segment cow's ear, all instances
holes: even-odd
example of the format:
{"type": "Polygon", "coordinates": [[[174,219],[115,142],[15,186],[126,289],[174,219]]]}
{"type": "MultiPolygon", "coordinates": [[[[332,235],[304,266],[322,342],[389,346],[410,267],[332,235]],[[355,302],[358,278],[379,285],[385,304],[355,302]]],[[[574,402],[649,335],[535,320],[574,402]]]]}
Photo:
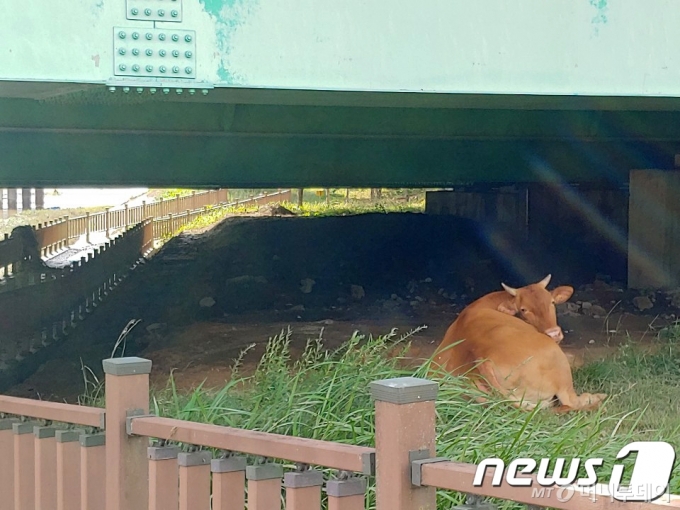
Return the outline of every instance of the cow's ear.
{"type": "Polygon", "coordinates": [[[497,307],[498,311],[505,313],[509,315],[516,315],[518,311],[516,306],[515,299],[509,299],[500,303],[497,307]]]}
{"type": "Polygon", "coordinates": [[[572,296],[574,291],[573,287],[569,286],[559,286],[551,291],[551,294],[556,304],[564,303],[572,296]]]}

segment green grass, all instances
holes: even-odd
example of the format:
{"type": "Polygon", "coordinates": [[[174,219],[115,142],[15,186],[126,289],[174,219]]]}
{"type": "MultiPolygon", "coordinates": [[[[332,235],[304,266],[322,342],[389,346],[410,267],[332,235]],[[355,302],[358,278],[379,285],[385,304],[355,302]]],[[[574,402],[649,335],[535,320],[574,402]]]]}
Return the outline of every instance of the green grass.
{"type": "MultiPolygon", "coordinates": [[[[423,212],[425,207],[424,192],[410,192],[409,202],[405,200],[406,190],[384,190],[381,200],[370,200],[370,190],[354,189],[350,191],[350,199],[346,200],[345,190],[332,190],[327,204],[325,197],[319,197],[314,190],[304,189],[304,203],[299,207],[296,199],[292,202],[282,202],[281,205],[300,216],[312,217],[335,216],[341,216],[370,213],[423,212]]],[[[180,228],[171,236],[165,236],[164,241],[185,231],[207,227],[216,223],[229,216],[257,213],[260,208],[255,205],[240,205],[229,207],[209,207],[208,211],[180,228]]],[[[232,196],[236,190],[230,190],[230,200],[249,198],[250,193],[238,198],[232,196]]],[[[173,190],[167,193],[175,193],[183,190],[173,190]]]]}
{"type": "MultiPolygon", "coordinates": [[[[612,395],[605,408],[596,412],[555,415],[545,411],[523,412],[498,399],[487,405],[474,403],[467,398],[476,394],[464,381],[451,377],[441,380],[437,403],[437,455],[461,462],[476,463],[487,457],[501,457],[507,463],[519,457],[605,458],[605,464],[598,472],[601,482],[608,480],[614,458],[621,447],[635,440],[663,440],[679,447],[680,414],[678,407],[680,400],[680,330],[669,330],[657,340],[658,351],[650,355],[633,343],[624,346],[614,357],[588,365],[575,372],[576,391],[603,391],[612,395]]],[[[321,338],[310,340],[303,356],[298,360],[291,360],[289,346],[290,330],[272,338],[254,376],[242,378],[235,364],[232,381],[220,390],[197,389],[188,393],[178,392],[171,377],[167,388],[152,395],[151,408],[157,415],[220,425],[367,446],[374,446],[374,407],[367,388],[371,381],[407,375],[425,376],[426,365],[415,371],[399,368],[399,357],[387,357],[388,350],[400,345],[406,348],[414,330],[398,339],[395,332],[376,338],[351,337],[338,351],[326,352],[321,338]]],[[[439,490],[439,509],[462,502],[462,495],[439,490]]],[[[680,475],[676,469],[671,481],[670,493],[680,493],[680,475]]],[[[369,480],[370,487],[367,508],[374,508],[373,480],[369,480]]],[[[499,501],[499,508],[525,508],[511,502],[499,501]]]]}

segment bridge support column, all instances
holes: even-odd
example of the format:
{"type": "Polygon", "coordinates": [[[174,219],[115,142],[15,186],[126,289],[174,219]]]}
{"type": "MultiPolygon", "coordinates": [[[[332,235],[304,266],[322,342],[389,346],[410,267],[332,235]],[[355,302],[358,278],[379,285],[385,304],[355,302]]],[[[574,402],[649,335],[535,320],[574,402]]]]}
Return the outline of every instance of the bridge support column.
{"type": "Polygon", "coordinates": [[[17,189],[13,188],[10,188],[7,190],[8,194],[7,193],[8,201],[8,210],[12,211],[16,211],[18,207],[17,193],[17,189]]]}
{"type": "Polygon", "coordinates": [[[36,210],[40,210],[44,209],[44,189],[40,188],[36,188],[35,191],[35,206],[36,210]]]}
{"type": "Polygon", "coordinates": [[[26,211],[31,209],[31,188],[22,188],[22,210],[26,211]]]}
{"type": "Polygon", "coordinates": [[[680,199],[680,170],[632,170],[630,175],[628,262],[628,287],[635,289],[660,289],[680,286],[680,199]]]}

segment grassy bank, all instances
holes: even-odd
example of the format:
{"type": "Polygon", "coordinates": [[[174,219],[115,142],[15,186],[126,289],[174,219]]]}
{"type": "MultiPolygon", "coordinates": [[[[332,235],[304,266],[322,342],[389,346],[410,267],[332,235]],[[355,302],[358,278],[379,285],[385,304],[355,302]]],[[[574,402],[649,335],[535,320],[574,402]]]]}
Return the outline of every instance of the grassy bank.
{"type": "MultiPolygon", "coordinates": [[[[545,411],[522,412],[499,400],[491,404],[475,404],[467,399],[474,391],[453,377],[441,381],[437,405],[437,455],[463,462],[476,463],[487,457],[500,457],[508,463],[518,457],[605,458],[605,464],[598,472],[601,481],[607,480],[618,449],[635,440],[664,440],[680,448],[680,329],[663,332],[656,342],[658,349],[652,355],[633,343],[624,346],[616,356],[584,367],[574,373],[577,391],[602,391],[611,395],[606,407],[597,412],[557,416],[545,411]]],[[[256,373],[249,379],[240,377],[236,364],[231,382],[219,391],[207,391],[201,388],[187,394],[177,393],[170,378],[169,387],[152,395],[151,409],[158,415],[220,425],[368,446],[374,445],[374,408],[367,391],[370,381],[407,375],[424,376],[426,366],[415,372],[399,368],[399,356],[387,356],[388,352],[405,347],[414,331],[398,338],[394,332],[382,337],[365,339],[355,335],[336,352],[325,352],[322,338],[310,340],[303,357],[292,361],[288,348],[289,330],[272,339],[256,373]]],[[[440,491],[440,508],[448,508],[452,502],[461,503],[462,495],[440,491]]],[[[680,493],[680,476],[676,469],[671,482],[671,493],[680,493]]],[[[500,502],[500,508],[525,508],[511,502],[500,502]]]]}

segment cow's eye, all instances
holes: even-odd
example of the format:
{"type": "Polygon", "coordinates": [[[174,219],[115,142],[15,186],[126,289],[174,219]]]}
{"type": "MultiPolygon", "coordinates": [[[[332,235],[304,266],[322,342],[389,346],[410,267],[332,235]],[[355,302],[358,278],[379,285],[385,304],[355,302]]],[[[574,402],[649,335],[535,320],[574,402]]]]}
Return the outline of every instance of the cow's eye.
{"type": "Polygon", "coordinates": [[[528,312],[527,311],[527,309],[525,308],[521,308],[521,312],[524,313],[528,312]]]}

